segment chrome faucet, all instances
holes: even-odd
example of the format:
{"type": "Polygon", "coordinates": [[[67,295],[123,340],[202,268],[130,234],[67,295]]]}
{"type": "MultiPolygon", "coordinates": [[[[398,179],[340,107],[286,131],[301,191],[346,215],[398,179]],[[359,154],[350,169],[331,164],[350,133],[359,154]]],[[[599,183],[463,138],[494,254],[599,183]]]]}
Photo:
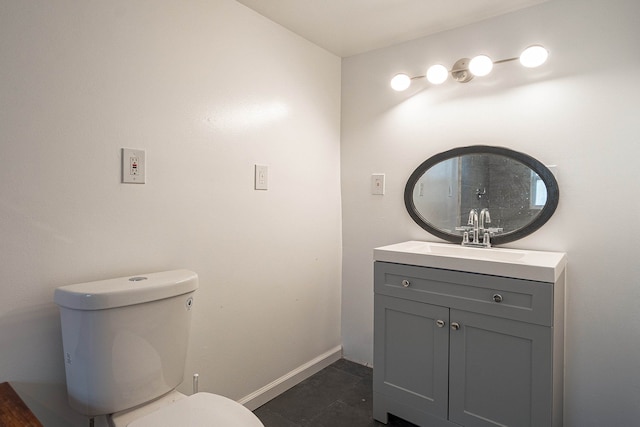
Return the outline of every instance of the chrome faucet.
{"type": "Polygon", "coordinates": [[[471,239],[470,243],[475,244],[479,243],[479,217],[476,209],[471,209],[469,215],[468,221],[468,225],[472,226],[472,232],[471,239]]]}
{"type": "Polygon", "coordinates": [[[485,208],[481,210],[479,218],[479,227],[482,229],[486,228],[485,224],[491,223],[490,213],[488,208],[485,208]]]}
{"type": "Polygon", "coordinates": [[[483,232],[483,238],[482,243],[484,247],[491,247],[490,238],[490,234],[487,227],[484,225],[491,223],[490,213],[488,208],[483,208],[480,213],[479,223],[479,227],[483,232]]]}
{"type": "Polygon", "coordinates": [[[463,231],[463,236],[462,245],[466,246],[487,247],[491,247],[490,239],[493,234],[497,232],[502,232],[502,228],[489,228],[486,226],[492,222],[488,208],[483,208],[480,212],[480,215],[476,209],[470,209],[467,226],[456,227],[456,230],[463,231]]]}

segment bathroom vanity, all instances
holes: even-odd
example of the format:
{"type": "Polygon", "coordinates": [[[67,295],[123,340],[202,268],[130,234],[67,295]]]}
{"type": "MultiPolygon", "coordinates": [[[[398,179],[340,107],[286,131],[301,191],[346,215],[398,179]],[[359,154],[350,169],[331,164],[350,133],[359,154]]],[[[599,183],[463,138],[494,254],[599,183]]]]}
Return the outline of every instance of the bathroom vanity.
{"type": "Polygon", "coordinates": [[[411,241],[374,249],[374,389],[373,412],[375,420],[387,423],[389,413],[421,426],[505,426],[558,427],[562,426],[565,253],[463,247],[458,245],[411,241]]]}

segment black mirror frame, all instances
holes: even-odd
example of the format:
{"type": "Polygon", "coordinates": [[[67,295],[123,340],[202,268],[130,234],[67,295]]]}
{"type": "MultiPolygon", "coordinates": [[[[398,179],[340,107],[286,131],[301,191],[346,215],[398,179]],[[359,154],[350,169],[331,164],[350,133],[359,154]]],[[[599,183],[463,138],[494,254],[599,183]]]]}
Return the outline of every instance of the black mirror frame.
{"type": "Polygon", "coordinates": [[[559,200],[559,189],[557,181],[549,169],[543,164],[534,158],[526,154],[502,147],[475,145],[476,146],[459,147],[434,155],[418,166],[409,178],[405,187],[404,198],[406,209],[413,220],[426,231],[446,241],[457,243],[462,243],[462,236],[446,232],[434,227],[423,219],[418,212],[413,201],[414,187],[425,172],[433,166],[445,160],[468,154],[497,154],[517,161],[525,165],[538,174],[545,184],[547,191],[547,201],[541,211],[532,222],[521,228],[508,233],[495,235],[491,240],[492,244],[499,245],[520,239],[534,232],[547,222],[556,210],[559,200]]]}

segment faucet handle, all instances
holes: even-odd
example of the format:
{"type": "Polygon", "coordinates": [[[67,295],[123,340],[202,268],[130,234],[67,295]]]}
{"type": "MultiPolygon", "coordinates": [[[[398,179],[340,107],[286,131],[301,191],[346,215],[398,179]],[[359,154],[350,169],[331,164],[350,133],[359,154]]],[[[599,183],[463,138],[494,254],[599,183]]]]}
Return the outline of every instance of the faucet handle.
{"type": "Polygon", "coordinates": [[[484,232],[483,239],[483,246],[487,248],[489,248],[491,247],[490,238],[490,233],[488,232],[484,232]]]}

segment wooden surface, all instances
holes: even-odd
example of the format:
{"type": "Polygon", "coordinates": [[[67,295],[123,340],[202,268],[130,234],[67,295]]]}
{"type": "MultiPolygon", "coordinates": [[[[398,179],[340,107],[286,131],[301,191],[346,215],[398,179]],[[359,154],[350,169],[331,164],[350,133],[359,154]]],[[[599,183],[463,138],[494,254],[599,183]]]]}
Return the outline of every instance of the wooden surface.
{"type": "Polygon", "coordinates": [[[0,427],[42,427],[42,425],[33,414],[22,400],[8,383],[5,382],[0,384],[0,427]]]}

